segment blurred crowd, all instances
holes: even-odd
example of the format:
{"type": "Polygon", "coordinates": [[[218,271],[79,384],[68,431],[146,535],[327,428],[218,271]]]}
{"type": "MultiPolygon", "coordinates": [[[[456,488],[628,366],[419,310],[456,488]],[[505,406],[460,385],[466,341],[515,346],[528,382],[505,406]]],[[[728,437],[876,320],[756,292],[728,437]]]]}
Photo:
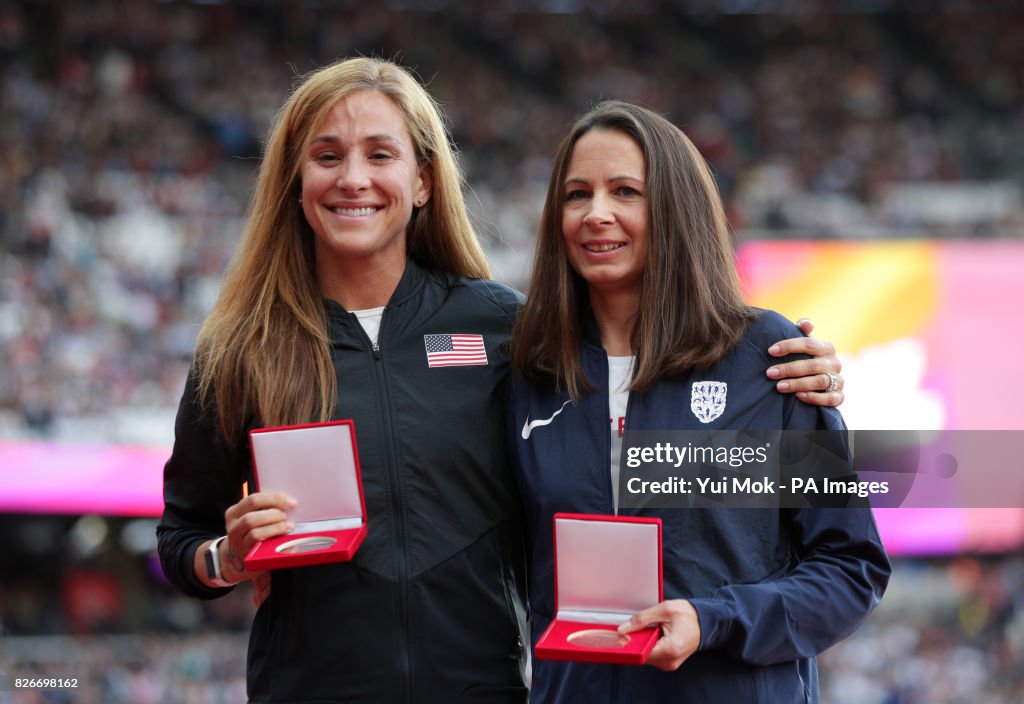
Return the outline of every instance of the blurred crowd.
{"type": "Polygon", "coordinates": [[[123,636],[88,636],[84,637],[52,636],[15,638],[0,646],[0,672],[4,679],[0,694],[0,704],[235,704],[246,701],[245,676],[246,635],[236,633],[206,632],[186,637],[154,634],[123,636]],[[63,687],[14,687],[15,679],[60,679],[63,687]]]}
{"type": "MultiPolygon", "coordinates": [[[[881,605],[855,634],[819,657],[823,701],[832,704],[1013,704],[1024,701],[1024,558],[1019,556],[897,560],[892,583],[881,605]]],[[[59,596],[44,581],[36,582],[35,599],[50,616],[47,625],[30,625],[13,617],[14,604],[23,602],[0,590],[0,602],[8,605],[0,615],[0,704],[216,704],[243,701],[247,622],[251,617],[250,588],[246,585],[217,602],[202,603],[177,595],[155,578],[126,590],[150,605],[147,622],[138,622],[128,606],[122,608],[118,617],[80,629],[60,602],[67,604],[67,595],[59,596]],[[16,690],[10,685],[14,678],[77,678],[76,689],[16,690]]]]}
{"type": "Polygon", "coordinates": [[[368,9],[361,3],[45,1],[0,3],[0,357],[0,436],[166,443],[198,325],[211,304],[239,236],[264,133],[296,76],[339,57],[358,54],[392,57],[413,68],[446,108],[468,177],[471,208],[499,278],[523,287],[552,150],[573,115],[601,97],[620,97],[654,106],[686,129],[714,167],[738,237],[1005,236],[1024,232],[1021,197],[1024,156],[1024,5],[1006,0],[991,0],[978,9],[961,2],[926,0],[908,3],[781,0],[662,2],[398,0],[368,9]]]}
{"type": "Polygon", "coordinates": [[[1011,704],[1024,701],[1024,559],[1018,556],[980,558],[967,556],[931,561],[895,559],[893,578],[882,602],[860,630],[819,657],[823,701],[832,704],[1011,704]]]}

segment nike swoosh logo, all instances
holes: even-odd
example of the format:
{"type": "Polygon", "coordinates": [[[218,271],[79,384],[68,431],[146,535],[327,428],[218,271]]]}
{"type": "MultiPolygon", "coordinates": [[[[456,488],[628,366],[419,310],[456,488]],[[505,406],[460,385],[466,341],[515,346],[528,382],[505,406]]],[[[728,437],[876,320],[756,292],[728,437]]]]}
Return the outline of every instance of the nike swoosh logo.
{"type": "Polygon", "coordinates": [[[544,426],[550,424],[564,409],[571,401],[571,399],[565,402],[560,409],[547,419],[535,420],[531,422],[528,417],[522,429],[521,435],[524,440],[528,439],[531,433],[534,428],[544,426]]]}

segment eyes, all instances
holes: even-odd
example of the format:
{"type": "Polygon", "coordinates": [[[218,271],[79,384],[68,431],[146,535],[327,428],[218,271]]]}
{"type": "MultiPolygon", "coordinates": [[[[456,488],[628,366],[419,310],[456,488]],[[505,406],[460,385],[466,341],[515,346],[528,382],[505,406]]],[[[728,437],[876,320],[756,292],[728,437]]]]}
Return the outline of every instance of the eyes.
{"type": "MultiPolygon", "coordinates": [[[[643,193],[638,189],[628,185],[620,185],[612,187],[609,193],[616,197],[629,200],[643,197],[643,193]]],[[[566,191],[565,198],[565,202],[578,201],[583,201],[592,197],[593,191],[589,188],[575,186],[566,191]]]]}
{"type": "MultiPolygon", "coordinates": [[[[374,163],[387,163],[398,158],[398,155],[388,150],[373,150],[365,156],[367,160],[374,163]]],[[[341,161],[343,157],[337,151],[325,150],[314,155],[313,160],[318,163],[325,165],[331,165],[341,161]]]]}

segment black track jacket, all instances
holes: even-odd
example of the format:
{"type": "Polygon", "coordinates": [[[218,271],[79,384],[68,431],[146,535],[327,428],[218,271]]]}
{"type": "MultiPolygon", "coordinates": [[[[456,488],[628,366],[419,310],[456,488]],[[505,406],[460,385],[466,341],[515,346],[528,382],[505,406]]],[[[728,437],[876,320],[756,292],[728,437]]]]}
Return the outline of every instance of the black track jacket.
{"type": "MultiPolygon", "coordinates": [[[[519,502],[509,466],[503,426],[509,332],[522,298],[516,291],[499,284],[428,272],[410,261],[383,315],[376,350],[355,317],[335,303],[327,302],[339,391],[335,419],[354,419],[366,504],[369,533],[352,562],[273,571],[271,596],[258,610],[252,628],[248,658],[248,691],[251,702],[525,702],[522,544],[519,502]],[[487,356],[487,365],[428,367],[425,335],[482,334],[487,356]]],[[[199,543],[224,533],[224,511],[241,497],[240,484],[251,477],[251,459],[246,437],[232,451],[216,438],[211,418],[199,416],[190,379],[178,411],[175,445],[164,474],[165,511],[158,529],[160,559],[168,579],[190,595],[211,599],[228,591],[205,588],[192,574],[192,558],[199,543]]]]}

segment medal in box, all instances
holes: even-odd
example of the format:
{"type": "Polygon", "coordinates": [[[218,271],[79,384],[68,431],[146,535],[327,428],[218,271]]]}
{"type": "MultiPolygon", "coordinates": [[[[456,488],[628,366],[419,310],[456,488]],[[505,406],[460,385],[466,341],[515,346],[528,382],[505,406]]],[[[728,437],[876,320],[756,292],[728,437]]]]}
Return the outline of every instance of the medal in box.
{"type": "Polygon", "coordinates": [[[364,499],[353,423],[349,420],[250,430],[254,477],[257,491],[284,493],[294,498],[298,505],[287,514],[296,527],[290,532],[258,543],[244,559],[247,570],[265,570],[351,560],[367,533],[364,499]]]}
{"type": "Polygon", "coordinates": [[[633,614],[663,601],[661,520],[657,518],[558,513],[554,517],[554,556],[556,616],[542,636],[535,649],[537,659],[562,660],[625,664],[643,664],[660,636],[660,627],[651,627],[622,636],[616,629],[633,614]]]}

